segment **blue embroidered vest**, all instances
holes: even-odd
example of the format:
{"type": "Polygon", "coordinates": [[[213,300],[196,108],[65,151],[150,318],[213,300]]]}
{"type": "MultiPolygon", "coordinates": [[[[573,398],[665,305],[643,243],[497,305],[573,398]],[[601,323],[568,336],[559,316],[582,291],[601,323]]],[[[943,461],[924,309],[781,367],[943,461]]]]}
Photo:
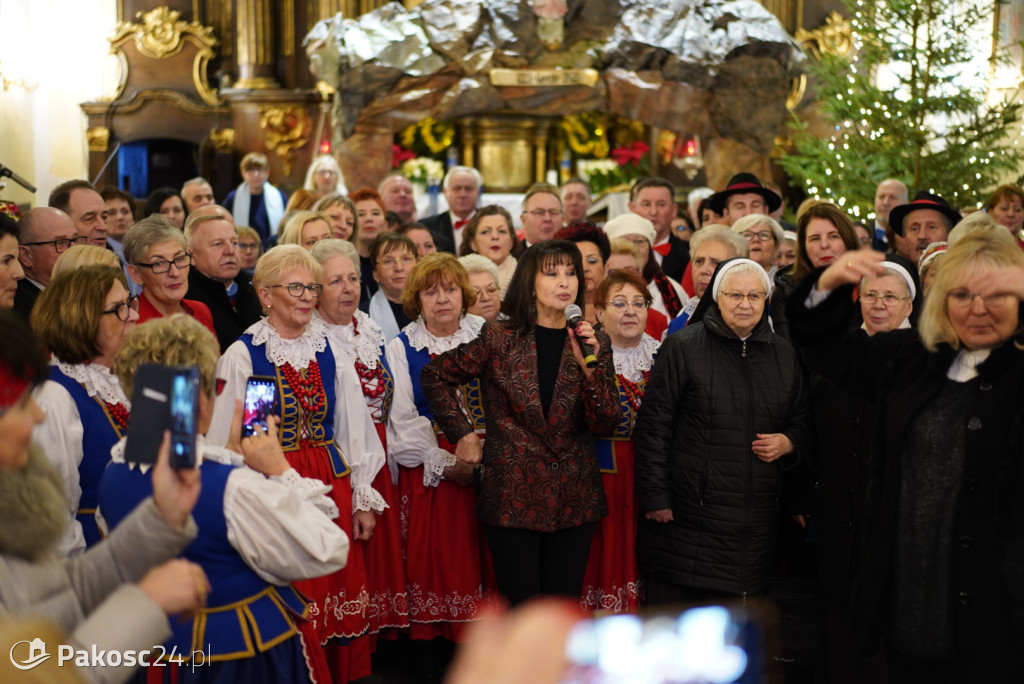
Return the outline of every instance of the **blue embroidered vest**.
{"type": "MultiPolygon", "coordinates": [[[[439,434],[439,430],[425,396],[420,380],[420,376],[423,369],[431,360],[430,352],[425,348],[417,350],[412,347],[404,330],[398,337],[402,342],[404,346],[413,388],[413,396],[415,405],[419,414],[429,419],[434,427],[435,434],[439,434]]],[[[484,413],[479,379],[475,378],[461,387],[462,408],[471,421],[474,431],[481,433],[485,430],[484,413]]]]}
{"type": "MultiPolygon", "coordinates": [[[[618,393],[618,400],[620,411],[620,420],[611,434],[598,437],[595,441],[595,453],[602,473],[618,473],[619,456],[618,452],[624,443],[632,441],[636,415],[629,398],[617,374],[615,380],[618,393]]],[[[646,385],[646,379],[635,384],[638,391],[642,394],[646,385]]]]}
{"type": "MultiPolygon", "coordinates": [[[[173,652],[187,659],[192,652],[203,650],[211,662],[245,658],[267,650],[296,634],[294,616],[307,617],[308,607],[294,587],[272,585],[261,578],[249,567],[228,540],[226,519],[224,513],[224,494],[228,478],[236,467],[206,460],[201,467],[201,494],[192,514],[199,528],[199,535],[183,552],[182,556],[202,566],[212,587],[206,608],[201,610],[190,621],[169,620],[174,634],[166,644],[168,654],[173,652]]],[[[125,463],[112,463],[102,478],[100,493],[102,514],[111,530],[142,501],[152,494],[151,471],[145,474],[125,463]]]]}
{"type": "MultiPolygon", "coordinates": [[[[334,442],[333,421],[336,404],[334,381],[337,371],[334,355],[328,343],[324,351],[317,353],[315,357],[320,369],[325,398],[324,406],[313,415],[304,415],[297,398],[278,367],[268,360],[264,346],[255,346],[252,341],[253,337],[250,332],[239,337],[249,349],[254,375],[276,378],[278,390],[280,422],[278,428],[282,449],[286,452],[296,451],[303,446],[325,447],[329,455],[335,477],[342,477],[351,473],[340,447],[334,442]]],[[[306,372],[297,370],[304,378],[306,372]]]]}
{"type": "Polygon", "coordinates": [[[50,367],[50,378],[66,389],[77,407],[83,428],[83,458],[78,468],[80,485],[82,491],[76,518],[81,523],[87,547],[100,541],[101,536],[95,520],[99,484],[105,468],[110,461],[110,450],[124,435],[102,401],[90,395],[79,382],[63,374],[56,365],[50,367]]]}

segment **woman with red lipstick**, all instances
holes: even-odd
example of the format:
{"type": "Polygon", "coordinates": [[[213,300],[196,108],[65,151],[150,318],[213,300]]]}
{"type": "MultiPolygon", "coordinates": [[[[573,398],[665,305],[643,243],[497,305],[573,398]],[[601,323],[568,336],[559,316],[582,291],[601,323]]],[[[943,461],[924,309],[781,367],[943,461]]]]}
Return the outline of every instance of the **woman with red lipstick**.
{"type": "Polygon", "coordinates": [[[658,341],[644,333],[652,297],[641,277],[628,271],[619,271],[603,280],[595,294],[598,319],[611,340],[620,408],[620,418],[613,431],[599,436],[595,445],[604,490],[609,506],[609,514],[598,523],[589,557],[581,602],[586,609],[626,612],[639,607],[640,587],[635,552],[638,515],[634,490],[635,457],[633,435],[636,418],[659,345],[658,341]]]}
{"type": "Polygon", "coordinates": [[[203,302],[185,299],[188,289],[188,275],[192,258],[188,252],[184,234],[167,217],[154,215],[140,221],[129,229],[123,240],[124,258],[128,264],[130,277],[143,288],[139,298],[139,322],[183,312],[192,316],[215,334],[211,311],[203,302]]]}
{"type": "Polygon", "coordinates": [[[477,337],[430,362],[422,371],[421,384],[438,427],[455,451],[445,465],[457,472],[471,473],[482,462],[477,493],[477,516],[483,528],[493,562],[499,591],[514,605],[538,595],[558,595],[579,598],[595,525],[608,512],[592,435],[610,433],[620,418],[609,337],[584,321],[574,329],[567,325],[566,308],[583,304],[585,285],[580,251],[569,241],[551,240],[536,243],[523,253],[502,308],[509,319],[486,324],[477,337]],[[477,384],[486,410],[487,440],[481,444],[472,418],[463,407],[466,383],[477,384]],[[576,339],[583,339],[596,356],[596,363],[587,366],[576,339]]]}
{"type": "Polygon", "coordinates": [[[356,639],[367,632],[369,597],[363,543],[368,510],[381,513],[383,500],[370,484],[384,462],[384,452],[362,396],[359,380],[349,359],[330,344],[323,321],[313,313],[324,288],[322,266],[299,245],[279,245],[266,253],[257,264],[252,283],[268,316],[250,327],[222,356],[217,368],[217,381],[221,387],[207,439],[214,445],[226,445],[236,400],[244,397],[248,378],[253,375],[276,378],[278,396],[279,438],[290,465],[303,477],[318,478],[333,489],[331,495],[340,512],[337,523],[353,539],[346,568],[329,575],[295,584],[312,602],[311,615],[322,644],[329,646],[327,656],[335,665],[338,679],[354,679],[369,675],[368,650],[358,651],[366,641],[356,639]],[[346,645],[353,639],[353,650],[346,645]]]}

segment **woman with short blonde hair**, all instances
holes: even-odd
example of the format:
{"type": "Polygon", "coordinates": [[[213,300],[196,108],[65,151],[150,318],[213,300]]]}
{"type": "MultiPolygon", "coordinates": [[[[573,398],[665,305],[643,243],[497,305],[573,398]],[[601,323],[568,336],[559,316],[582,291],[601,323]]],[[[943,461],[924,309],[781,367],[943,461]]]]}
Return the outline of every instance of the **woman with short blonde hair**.
{"type": "MultiPolygon", "coordinates": [[[[245,397],[247,380],[252,374],[276,379],[278,396],[279,438],[289,463],[302,477],[317,478],[327,485],[340,512],[336,523],[358,543],[353,543],[346,568],[321,578],[296,582],[297,588],[313,600],[320,643],[327,644],[335,637],[347,639],[352,649],[365,648],[366,641],[357,638],[367,633],[369,598],[364,553],[365,542],[369,539],[368,522],[387,505],[371,484],[386,460],[361,393],[359,380],[350,361],[330,344],[324,324],[314,311],[324,291],[322,267],[307,250],[297,245],[280,245],[268,251],[257,263],[253,283],[267,316],[248,328],[225,352],[218,365],[217,376],[223,387],[216,400],[209,436],[211,442],[222,446],[234,438],[229,432],[236,401],[245,397]],[[330,608],[344,601],[349,609],[336,611],[330,608]]],[[[368,673],[348,673],[353,680],[368,673]]],[[[331,659],[350,656],[334,653],[331,659]]]]}
{"type": "MultiPolygon", "coordinates": [[[[1024,533],[1020,493],[1024,488],[1024,470],[1019,466],[1024,437],[1018,427],[1023,424],[1024,348],[1021,343],[1021,304],[1024,299],[1024,256],[1014,243],[982,232],[964,237],[946,249],[916,330],[895,330],[870,336],[847,332],[854,312],[851,292],[862,277],[884,274],[883,255],[866,249],[853,252],[802,282],[790,300],[790,327],[809,367],[878,408],[867,490],[873,492],[852,623],[863,627],[885,623],[883,638],[891,681],[958,681],[962,678],[990,681],[1014,681],[1020,677],[1015,647],[1024,641],[1024,628],[1017,618],[1024,613],[1024,587],[1017,578],[1024,563],[1024,533]]],[[[869,636],[862,628],[857,639],[869,636]]]]}
{"type": "Polygon", "coordinates": [[[292,244],[299,245],[308,250],[319,241],[333,236],[327,218],[323,215],[314,211],[298,211],[287,220],[279,239],[278,244],[292,244]]]}

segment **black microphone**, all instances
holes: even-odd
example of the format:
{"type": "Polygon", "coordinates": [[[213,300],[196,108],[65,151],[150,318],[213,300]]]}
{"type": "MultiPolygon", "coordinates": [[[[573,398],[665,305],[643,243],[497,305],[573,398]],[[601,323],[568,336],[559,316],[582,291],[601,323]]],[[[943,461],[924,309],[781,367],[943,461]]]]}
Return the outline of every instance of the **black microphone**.
{"type": "Polygon", "coordinates": [[[572,304],[565,308],[565,315],[567,323],[577,334],[576,340],[584,359],[585,365],[589,368],[594,368],[597,364],[597,359],[595,354],[591,347],[578,335],[578,327],[580,323],[584,322],[582,311],[578,305],[572,304]]]}
{"type": "Polygon", "coordinates": [[[36,187],[20,176],[12,171],[11,169],[0,164],[0,177],[7,176],[33,194],[37,191],[36,187]]]}

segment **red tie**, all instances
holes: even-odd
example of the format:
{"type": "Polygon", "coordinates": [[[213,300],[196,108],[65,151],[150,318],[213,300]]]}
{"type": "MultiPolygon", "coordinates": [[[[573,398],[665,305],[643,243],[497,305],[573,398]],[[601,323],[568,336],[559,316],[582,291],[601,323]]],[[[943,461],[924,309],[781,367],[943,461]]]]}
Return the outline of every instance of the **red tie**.
{"type": "Polygon", "coordinates": [[[468,219],[464,220],[457,220],[454,225],[454,230],[460,230],[469,223],[468,219]]]}
{"type": "Polygon", "coordinates": [[[654,250],[664,257],[670,253],[671,249],[671,244],[668,242],[659,245],[655,245],[653,248],[654,250]]]}

